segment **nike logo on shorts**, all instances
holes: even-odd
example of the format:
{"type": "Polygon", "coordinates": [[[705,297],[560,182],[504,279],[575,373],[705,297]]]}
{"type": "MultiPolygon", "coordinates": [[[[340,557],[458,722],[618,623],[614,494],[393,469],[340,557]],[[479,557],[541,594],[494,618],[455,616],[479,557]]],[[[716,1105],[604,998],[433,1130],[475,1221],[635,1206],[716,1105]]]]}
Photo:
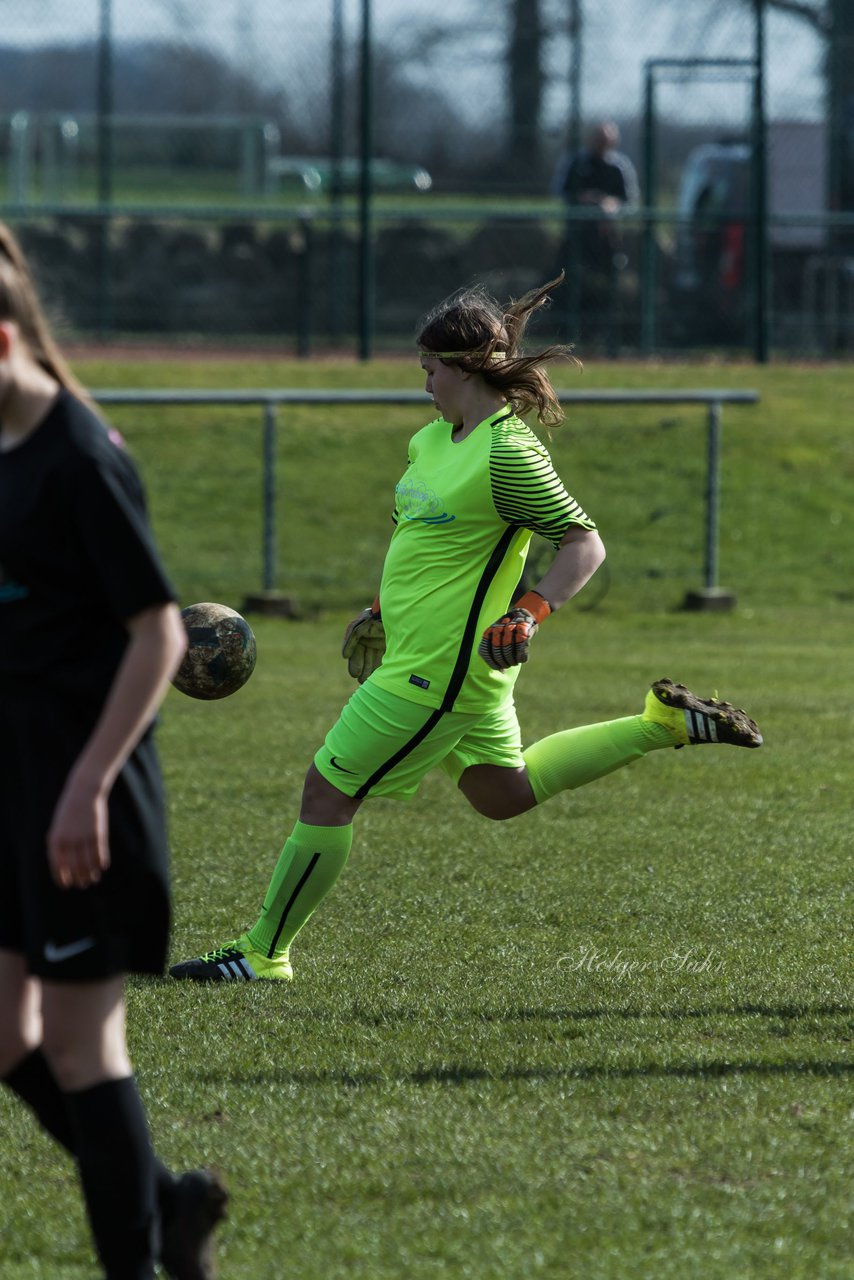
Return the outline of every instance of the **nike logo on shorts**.
{"type": "Polygon", "coordinates": [[[50,941],[45,944],[44,951],[45,960],[49,963],[61,963],[93,948],[96,944],[96,938],[88,937],[78,941],[60,946],[50,941]]]}
{"type": "Polygon", "coordinates": [[[330,765],[337,770],[355,776],[355,772],[345,768],[336,762],[336,756],[330,756],[330,765]]]}

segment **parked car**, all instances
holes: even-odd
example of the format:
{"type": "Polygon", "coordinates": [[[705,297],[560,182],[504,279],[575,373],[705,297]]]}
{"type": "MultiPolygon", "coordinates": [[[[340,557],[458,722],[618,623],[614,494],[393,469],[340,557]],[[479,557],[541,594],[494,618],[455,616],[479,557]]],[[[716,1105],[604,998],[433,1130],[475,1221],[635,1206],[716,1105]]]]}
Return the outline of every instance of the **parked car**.
{"type": "Polygon", "coordinates": [[[675,302],[680,316],[699,337],[714,337],[742,327],[744,310],[745,255],[749,209],[750,147],[744,144],[706,144],[695,149],[689,156],[682,174],[677,203],[676,247],[672,281],[675,302]]]}
{"type": "MultiPolygon", "coordinates": [[[[273,156],[267,162],[268,191],[278,191],[281,184],[297,184],[304,192],[320,195],[327,195],[334,179],[335,162],[330,158],[291,156],[273,156]]],[[[428,191],[432,186],[432,176],[423,167],[378,157],[374,157],[371,163],[371,177],[375,189],[379,191],[428,191]]],[[[340,162],[340,178],[342,190],[346,193],[357,191],[361,178],[361,163],[358,158],[346,157],[340,162]]]]}
{"type": "MultiPolygon", "coordinates": [[[[743,341],[750,293],[751,239],[751,175],[752,147],[743,141],[702,144],[688,155],[678,191],[675,251],[671,269],[671,300],[677,329],[694,340],[743,341]]],[[[824,131],[822,125],[805,122],[781,122],[770,125],[768,139],[768,213],[774,309],[782,315],[799,305],[809,261],[822,253],[827,238],[823,215],[826,208],[824,131]]]]}

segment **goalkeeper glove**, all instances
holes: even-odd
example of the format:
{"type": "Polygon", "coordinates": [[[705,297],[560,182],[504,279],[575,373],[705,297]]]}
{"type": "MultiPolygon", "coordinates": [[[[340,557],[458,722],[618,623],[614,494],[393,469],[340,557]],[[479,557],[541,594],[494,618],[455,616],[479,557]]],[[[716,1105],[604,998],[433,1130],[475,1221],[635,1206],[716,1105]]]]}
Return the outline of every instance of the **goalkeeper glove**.
{"type": "Polygon", "coordinates": [[[536,633],[540,624],[552,611],[551,604],[537,591],[529,591],[514,604],[509,611],[495,622],[485,631],[478,647],[478,655],[494,670],[503,670],[528,661],[530,641],[536,633]]]}
{"type": "Polygon", "coordinates": [[[348,660],[348,673],[361,684],[380,666],[386,647],[385,633],[380,614],[380,604],[378,596],[371,607],[365,610],[349,624],[345,632],[341,655],[348,660]]]}

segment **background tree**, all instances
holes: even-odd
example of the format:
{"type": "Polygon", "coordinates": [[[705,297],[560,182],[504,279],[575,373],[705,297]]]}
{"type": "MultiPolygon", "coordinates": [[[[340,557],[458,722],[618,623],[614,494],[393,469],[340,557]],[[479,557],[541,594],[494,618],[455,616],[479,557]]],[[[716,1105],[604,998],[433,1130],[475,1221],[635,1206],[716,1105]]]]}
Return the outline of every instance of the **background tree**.
{"type": "Polygon", "coordinates": [[[508,13],[509,33],[506,56],[509,115],[508,163],[513,175],[517,175],[527,185],[526,179],[534,178],[535,185],[540,186],[542,131],[541,125],[544,77],[543,59],[544,35],[540,0],[510,0],[508,13]]]}

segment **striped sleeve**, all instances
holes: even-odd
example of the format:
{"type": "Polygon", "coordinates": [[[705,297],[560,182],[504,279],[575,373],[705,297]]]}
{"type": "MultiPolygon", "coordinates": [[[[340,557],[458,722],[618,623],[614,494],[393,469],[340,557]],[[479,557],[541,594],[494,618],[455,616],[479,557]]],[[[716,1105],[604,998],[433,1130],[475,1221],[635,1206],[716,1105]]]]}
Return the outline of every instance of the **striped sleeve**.
{"type": "Polygon", "coordinates": [[[490,452],[490,471],[493,499],[497,513],[506,523],[529,529],[558,547],[570,526],[577,525],[587,529],[595,529],[595,523],[567,491],[554,468],[549,454],[529,429],[517,421],[515,431],[510,423],[494,429],[490,452]]]}

